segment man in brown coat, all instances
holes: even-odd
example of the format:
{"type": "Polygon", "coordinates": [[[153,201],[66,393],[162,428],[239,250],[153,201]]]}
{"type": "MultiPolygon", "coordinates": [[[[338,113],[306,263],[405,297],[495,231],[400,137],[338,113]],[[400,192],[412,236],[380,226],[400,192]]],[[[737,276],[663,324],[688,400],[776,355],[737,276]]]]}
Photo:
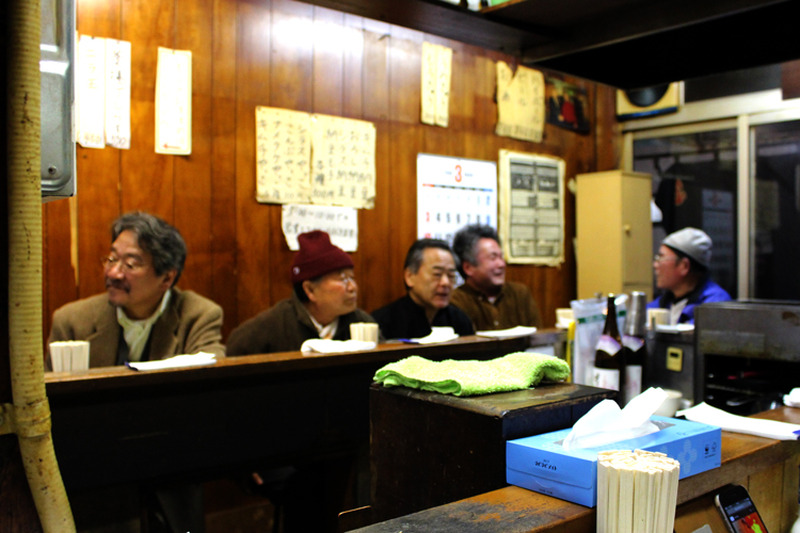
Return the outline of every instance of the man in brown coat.
{"type": "Polygon", "coordinates": [[[506,281],[506,265],[496,231],[490,226],[475,224],[464,227],[454,235],[453,249],[459,260],[459,269],[466,282],[456,289],[451,296],[452,303],[463,310],[472,321],[477,331],[506,329],[518,326],[542,327],[539,309],[528,287],[520,283],[506,281]]]}
{"type": "Polygon", "coordinates": [[[49,341],[86,340],[90,342],[90,367],[122,365],[129,361],[158,360],[176,355],[203,352],[224,356],[225,350],[221,340],[222,310],[219,305],[191,291],[181,291],[175,287],[183,268],[186,256],[186,246],[178,230],[161,219],[147,213],[137,212],[122,215],[112,224],[112,242],[109,255],[103,258],[106,292],[67,304],[54,312],[49,341]]]}

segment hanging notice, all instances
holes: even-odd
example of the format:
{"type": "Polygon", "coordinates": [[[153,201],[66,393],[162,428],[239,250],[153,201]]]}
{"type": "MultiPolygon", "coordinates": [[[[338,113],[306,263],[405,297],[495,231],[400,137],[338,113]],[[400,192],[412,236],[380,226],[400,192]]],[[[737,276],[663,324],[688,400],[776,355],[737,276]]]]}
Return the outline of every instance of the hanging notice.
{"type": "Polygon", "coordinates": [[[498,120],[495,134],[533,142],[542,142],[545,119],[545,83],[543,74],[539,71],[522,66],[518,66],[515,74],[505,62],[500,61],[496,64],[497,78],[497,94],[498,120]]]}
{"type": "Polygon", "coordinates": [[[121,149],[129,149],[131,138],[130,114],[131,74],[131,42],[110,39],[106,39],[105,75],[106,79],[105,100],[105,133],[106,143],[113,147],[121,149]]]}
{"type": "Polygon", "coordinates": [[[311,203],[318,204],[335,205],[373,209],[375,200],[375,153],[376,131],[372,122],[315,114],[312,118],[312,143],[313,149],[311,203]]]}
{"type": "Polygon", "coordinates": [[[155,136],[155,153],[182,155],[191,154],[192,146],[192,55],[191,51],[177,50],[159,47],[156,80],[156,91],[155,114],[156,119],[155,136]]]}
{"type": "Polygon", "coordinates": [[[554,266],[564,262],[564,193],[563,189],[565,164],[562,159],[549,156],[500,150],[500,221],[499,233],[503,244],[507,263],[518,263],[554,266]]]}
{"type": "Polygon", "coordinates": [[[449,98],[451,81],[452,59],[452,49],[444,46],[431,43],[423,42],[422,49],[421,80],[421,122],[425,124],[447,127],[449,120],[449,98]]]}
{"type": "Polygon", "coordinates": [[[78,59],[76,67],[77,109],[77,143],[86,148],[104,148],[105,144],[104,127],[104,106],[96,104],[105,100],[105,39],[92,37],[87,35],[81,35],[78,44],[78,59]]]}
{"type": "Polygon", "coordinates": [[[256,176],[257,180],[256,195],[257,201],[263,203],[307,203],[310,198],[311,186],[309,176],[311,149],[311,118],[308,113],[258,106],[256,110],[256,176]]]}
{"type": "Polygon", "coordinates": [[[356,252],[358,247],[358,223],[357,210],[353,208],[329,206],[305,205],[293,205],[282,205],[282,222],[283,232],[289,249],[293,251],[300,250],[297,238],[299,234],[314,230],[322,230],[328,233],[333,244],[348,252],[356,252]]]}
{"type": "Polygon", "coordinates": [[[497,167],[495,161],[487,161],[440,156],[422,153],[417,156],[417,234],[419,238],[436,238],[451,242],[454,234],[465,225],[479,223],[497,228],[497,167]]]}
{"type": "Polygon", "coordinates": [[[375,195],[375,152],[376,130],[371,122],[258,106],[256,110],[256,198],[259,202],[284,204],[295,203],[344,206],[370,209],[374,207],[375,195]]]}

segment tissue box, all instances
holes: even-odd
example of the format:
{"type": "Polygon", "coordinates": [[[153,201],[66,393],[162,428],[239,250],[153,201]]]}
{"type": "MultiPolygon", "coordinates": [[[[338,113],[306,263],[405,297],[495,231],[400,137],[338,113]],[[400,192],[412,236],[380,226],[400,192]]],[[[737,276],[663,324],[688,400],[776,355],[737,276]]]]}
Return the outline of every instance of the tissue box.
{"type": "Polygon", "coordinates": [[[605,450],[631,450],[638,449],[664,453],[680,462],[680,479],[721,466],[721,431],[719,427],[684,420],[655,416],[650,418],[661,430],[642,437],[612,443],[598,447],[565,451],[561,444],[572,428],[534,436],[506,441],[506,478],[508,483],[590,507],[596,506],[597,452],[605,450]]]}

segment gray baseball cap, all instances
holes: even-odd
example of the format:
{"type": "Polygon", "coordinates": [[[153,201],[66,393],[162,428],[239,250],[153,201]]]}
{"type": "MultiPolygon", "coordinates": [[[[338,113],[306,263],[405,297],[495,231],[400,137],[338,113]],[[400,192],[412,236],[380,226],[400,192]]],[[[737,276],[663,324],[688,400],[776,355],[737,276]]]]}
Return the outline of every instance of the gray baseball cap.
{"type": "Polygon", "coordinates": [[[705,268],[709,268],[711,259],[711,254],[712,240],[704,231],[691,227],[687,227],[670,234],[663,240],[662,244],[687,255],[705,268]]]}

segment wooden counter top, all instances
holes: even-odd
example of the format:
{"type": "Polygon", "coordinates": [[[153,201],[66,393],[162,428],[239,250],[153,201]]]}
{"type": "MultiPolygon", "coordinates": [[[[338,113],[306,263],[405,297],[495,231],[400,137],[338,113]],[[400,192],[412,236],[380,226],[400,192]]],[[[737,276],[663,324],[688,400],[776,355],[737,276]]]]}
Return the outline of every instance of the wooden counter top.
{"type": "MultiPolygon", "coordinates": [[[[478,533],[593,533],[595,529],[595,509],[586,507],[514,486],[504,488],[356,530],[362,533],[478,533]]],[[[750,483],[750,491],[767,523],[785,523],[797,515],[798,464],[800,460],[800,441],[781,441],[748,435],[722,431],[721,467],[679,481],[678,504],[684,504],[702,496],[728,483],[745,484],[748,479],[761,473],[783,475],[783,489],[777,491],[777,501],[770,503],[767,498],[775,498],[775,489],[768,496],[755,493],[754,483],[750,483]],[[771,509],[765,513],[767,504],[771,509]]],[[[783,407],[753,416],[800,424],[800,409],[783,407]]],[[[771,486],[781,488],[781,480],[773,478],[771,486]]],[[[776,527],[775,531],[785,531],[784,527],[776,527]]]]}
{"type": "Polygon", "coordinates": [[[44,375],[48,393],[51,397],[96,391],[116,391],[131,387],[167,385],[172,386],[226,379],[253,378],[302,371],[319,371],[334,368],[366,366],[378,367],[414,354],[436,360],[449,358],[468,359],[487,359],[526,349],[531,346],[557,343],[563,336],[563,330],[543,330],[530,335],[499,339],[474,336],[465,336],[446,343],[424,345],[397,343],[380,344],[375,350],[329,354],[304,354],[298,351],[222,358],[213,365],[198,367],[152,371],[135,371],[123,366],[94,368],[81,372],[49,372],[44,375]]]}

